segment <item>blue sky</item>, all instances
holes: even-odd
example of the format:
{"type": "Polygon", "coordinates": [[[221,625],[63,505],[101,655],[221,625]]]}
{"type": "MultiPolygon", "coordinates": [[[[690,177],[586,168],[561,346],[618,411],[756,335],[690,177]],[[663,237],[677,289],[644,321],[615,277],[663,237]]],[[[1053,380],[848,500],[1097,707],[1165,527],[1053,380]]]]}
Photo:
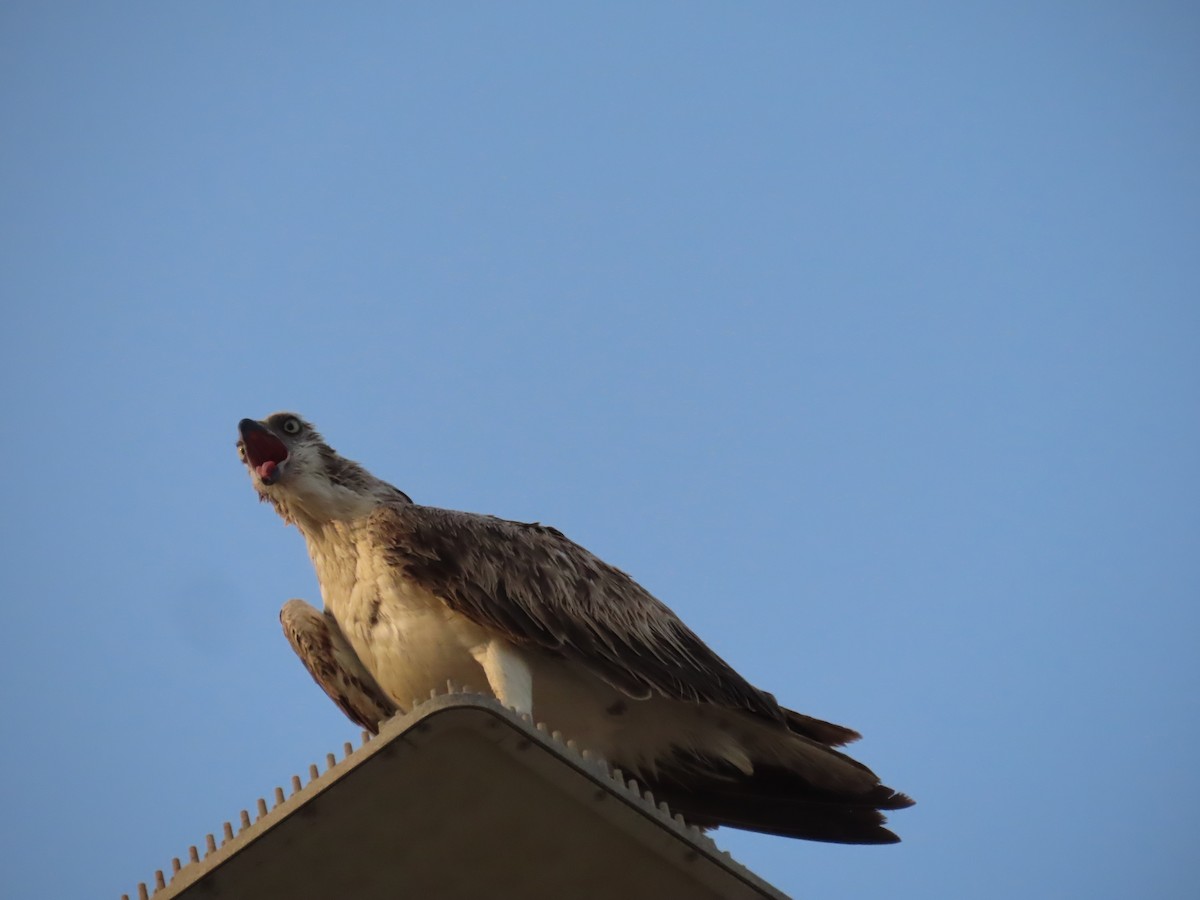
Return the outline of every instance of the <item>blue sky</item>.
{"type": "Polygon", "coordinates": [[[856,754],[920,804],[893,817],[901,846],[852,849],[721,831],[719,844],[796,897],[1191,897],[1200,707],[1200,417],[1200,16],[1187,4],[485,4],[15,4],[0,11],[0,266],[5,478],[2,799],[10,827],[0,866],[13,897],[117,897],[355,732],[292,659],[275,616],[288,597],[319,598],[301,539],[256,502],[234,450],[236,420],[290,407],[313,419],[334,445],[425,503],[550,523],[643,581],[744,674],[791,706],[862,730],[856,754]]]}

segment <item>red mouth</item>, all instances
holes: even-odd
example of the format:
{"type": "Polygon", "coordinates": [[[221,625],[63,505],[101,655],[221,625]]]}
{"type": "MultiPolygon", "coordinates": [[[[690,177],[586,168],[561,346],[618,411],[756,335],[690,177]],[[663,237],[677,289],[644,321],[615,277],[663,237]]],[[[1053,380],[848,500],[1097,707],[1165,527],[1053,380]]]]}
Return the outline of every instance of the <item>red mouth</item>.
{"type": "Polygon", "coordinates": [[[270,485],[276,482],[279,476],[279,465],[287,459],[289,453],[283,442],[267,429],[254,420],[244,419],[238,425],[247,462],[264,484],[270,485]]]}

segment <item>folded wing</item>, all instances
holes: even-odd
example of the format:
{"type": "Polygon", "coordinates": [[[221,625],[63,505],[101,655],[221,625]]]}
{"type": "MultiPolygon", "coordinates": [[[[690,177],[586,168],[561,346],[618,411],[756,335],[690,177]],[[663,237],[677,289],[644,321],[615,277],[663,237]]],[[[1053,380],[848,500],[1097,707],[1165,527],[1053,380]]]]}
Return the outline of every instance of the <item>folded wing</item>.
{"type": "Polygon", "coordinates": [[[349,645],[333,617],[327,612],[323,613],[301,600],[293,599],[286,603],[280,612],[280,621],[288,641],[314,680],[351,720],[373,733],[377,733],[381,723],[400,710],[383,692],[349,645]]]}

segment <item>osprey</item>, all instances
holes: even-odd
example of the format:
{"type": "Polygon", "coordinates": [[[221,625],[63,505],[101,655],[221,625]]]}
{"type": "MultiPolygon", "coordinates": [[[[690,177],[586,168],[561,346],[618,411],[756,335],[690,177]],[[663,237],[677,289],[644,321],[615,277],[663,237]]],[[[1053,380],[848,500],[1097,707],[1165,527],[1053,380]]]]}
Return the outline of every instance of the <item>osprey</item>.
{"type": "Polygon", "coordinates": [[[881,811],[905,808],[914,801],[882,784],[869,768],[833,748],[859,738],[855,731],[781,707],[772,695],[752,686],[695,635],[674,613],[622,571],[607,564],[551,527],[417,505],[406,494],[335,452],[306,420],[292,413],[277,413],[262,420],[241,419],[237,445],[258,495],[303,534],[320,584],[325,611],[291,599],[280,612],[285,633],[311,676],[353,721],[374,732],[382,721],[449,682],[486,688],[503,704],[546,723],[636,776],[675,811],[702,828],[722,825],[793,837],[845,843],[892,843],[899,839],[884,827],[881,811]]]}

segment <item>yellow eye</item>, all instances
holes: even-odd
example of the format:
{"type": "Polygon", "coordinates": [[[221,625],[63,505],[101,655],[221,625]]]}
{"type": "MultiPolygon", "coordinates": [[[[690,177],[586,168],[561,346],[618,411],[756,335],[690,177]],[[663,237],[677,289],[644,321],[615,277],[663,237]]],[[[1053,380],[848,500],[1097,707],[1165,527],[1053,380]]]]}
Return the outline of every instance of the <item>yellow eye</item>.
{"type": "Polygon", "coordinates": [[[284,432],[290,435],[298,434],[302,428],[300,421],[293,417],[285,420],[282,426],[284,432]]]}
{"type": "Polygon", "coordinates": [[[239,441],[237,444],[237,448],[239,457],[242,461],[246,461],[246,451],[245,447],[243,443],[239,441]]]}

